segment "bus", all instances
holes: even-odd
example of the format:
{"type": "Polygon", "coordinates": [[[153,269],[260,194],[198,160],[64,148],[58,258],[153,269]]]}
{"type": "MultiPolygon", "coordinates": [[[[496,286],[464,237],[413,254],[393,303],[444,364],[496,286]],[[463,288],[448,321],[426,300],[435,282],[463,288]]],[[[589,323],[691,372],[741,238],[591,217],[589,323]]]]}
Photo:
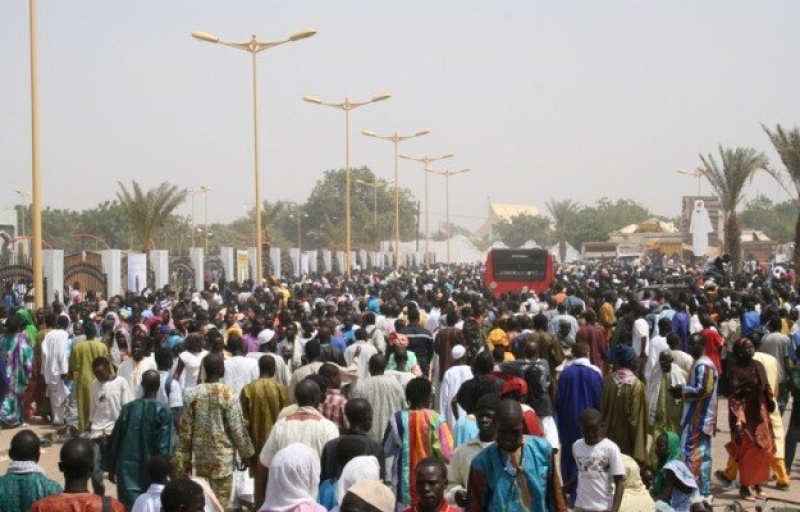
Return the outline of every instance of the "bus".
{"type": "Polygon", "coordinates": [[[488,251],[485,268],[484,281],[492,294],[497,297],[510,292],[520,292],[523,288],[540,293],[546,291],[551,285],[554,279],[555,267],[555,260],[547,249],[503,249],[495,248],[488,251]]]}

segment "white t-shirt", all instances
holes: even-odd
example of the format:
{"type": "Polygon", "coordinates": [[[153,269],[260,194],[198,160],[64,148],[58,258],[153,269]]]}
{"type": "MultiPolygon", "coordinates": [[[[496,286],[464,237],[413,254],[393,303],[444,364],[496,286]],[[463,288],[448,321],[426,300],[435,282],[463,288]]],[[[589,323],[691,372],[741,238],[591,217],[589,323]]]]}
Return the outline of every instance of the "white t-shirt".
{"type": "Polygon", "coordinates": [[[638,318],[634,323],[632,329],[632,346],[636,352],[636,358],[641,354],[642,344],[642,338],[649,340],[649,325],[644,318],[638,318]]]}
{"type": "Polygon", "coordinates": [[[115,423],[119,416],[122,406],[133,400],[134,396],[127,381],[123,377],[118,376],[113,379],[102,383],[96,380],[91,385],[90,419],[91,425],[90,437],[94,439],[107,435],[111,435],[115,423]]]}
{"type": "Polygon", "coordinates": [[[585,510],[598,511],[611,510],[613,503],[613,477],[618,475],[625,476],[625,470],[621,456],[621,452],[617,445],[612,441],[605,439],[594,445],[587,445],[583,439],[580,439],[573,444],[572,450],[578,469],[578,475],[577,498],[575,506],[585,510]]]}

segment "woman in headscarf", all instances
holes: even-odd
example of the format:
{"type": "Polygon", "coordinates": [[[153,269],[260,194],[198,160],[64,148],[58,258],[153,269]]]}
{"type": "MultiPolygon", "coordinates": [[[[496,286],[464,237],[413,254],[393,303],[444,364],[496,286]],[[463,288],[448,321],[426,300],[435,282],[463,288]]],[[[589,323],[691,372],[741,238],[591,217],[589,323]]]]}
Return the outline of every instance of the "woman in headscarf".
{"type": "Polygon", "coordinates": [[[654,448],[657,458],[657,463],[655,467],[652,493],[655,497],[661,494],[664,484],[664,477],[663,470],[667,463],[680,459],[681,453],[680,440],[680,436],[674,432],[670,431],[666,431],[654,439],[654,448]]]}
{"type": "MultiPolygon", "coordinates": [[[[28,346],[33,350],[33,369],[28,385],[24,392],[22,410],[22,418],[27,421],[36,415],[41,416],[48,423],[50,419],[50,402],[46,395],[47,386],[41,373],[41,342],[44,336],[44,330],[37,329],[35,321],[29,310],[24,309],[18,309],[15,314],[22,319],[24,326],[23,332],[26,337],[28,346]]],[[[43,319],[45,311],[40,311],[43,319]]],[[[39,311],[37,311],[37,317],[41,316],[39,311]]],[[[45,327],[43,322],[40,327],[45,327]]]]}
{"type": "Polygon", "coordinates": [[[299,443],[292,443],[276,453],[269,466],[269,478],[266,490],[266,500],[258,512],[326,512],[325,508],[315,502],[319,486],[320,464],[318,455],[309,447],[299,443]]]}
{"type": "Polygon", "coordinates": [[[737,462],[740,469],[740,495],[743,500],[754,501],[749,488],[752,486],[757,496],[761,495],[761,483],[769,479],[772,456],[774,451],[773,436],[769,415],[775,405],[763,365],[753,359],[755,349],[751,339],[741,338],[733,344],[734,362],[728,369],[730,392],[728,403],[731,440],[726,446],[731,457],[737,462]]]}
{"type": "Polygon", "coordinates": [[[363,480],[369,480],[380,481],[380,468],[378,460],[375,456],[369,455],[356,457],[346,464],[337,483],[335,495],[336,505],[333,512],[338,512],[345,495],[352,486],[356,483],[363,480]]]}
{"type": "Polygon", "coordinates": [[[657,509],[662,511],[661,502],[668,505],[673,512],[689,512],[693,502],[700,498],[698,487],[695,477],[684,463],[680,459],[681,452],[680,447],[680,440],[677,434],[667,431],[658,437],[655,442],[657,455],[659,462],[652,491],[655,501],[660,502],[657,509]]]}
{"type": "Polygon", "coordinates": [[[25,329],[25,324],[21,315],[13,315],[5,321],[5,331],[2,342],[2,353],[5,366],[5,378],[1,386],[5,392],[4,399],[0,408],[0,425],[7,427],[17,427],[23,422],[23,396],[28,386],[33,370],[33,350],[30,346],[25,329]]]}
{"type": "Polygon", "coordinates": [[[651,512],[655,511],[655,502],[642,481],[638,463],[630,457],[626,455],[622,455],[622,460],[626,475],[624,483],[624,492],[621,504],[619,509],[624,511],[651,512]]]}

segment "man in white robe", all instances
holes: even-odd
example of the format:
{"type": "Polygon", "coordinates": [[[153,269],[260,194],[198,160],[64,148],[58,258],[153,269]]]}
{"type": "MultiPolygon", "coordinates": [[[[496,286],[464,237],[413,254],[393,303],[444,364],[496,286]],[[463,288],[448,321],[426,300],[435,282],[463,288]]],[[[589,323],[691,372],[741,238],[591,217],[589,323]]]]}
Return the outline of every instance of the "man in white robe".
{"type": "Polygon", "coordinates": [[[69,336],[67,330],[69,323],[69,318],[65,316],[59,316],[56,321],[56,328],[49,331],[45,336],[42,343],[42,372],[47,388],[47,394],[50,399],[52,411],[52,424],[59,425],[64,424],[67,402],[69,395],[69,389],[64,380],[68,373],[69,361],[68,342],[69,336]]]}

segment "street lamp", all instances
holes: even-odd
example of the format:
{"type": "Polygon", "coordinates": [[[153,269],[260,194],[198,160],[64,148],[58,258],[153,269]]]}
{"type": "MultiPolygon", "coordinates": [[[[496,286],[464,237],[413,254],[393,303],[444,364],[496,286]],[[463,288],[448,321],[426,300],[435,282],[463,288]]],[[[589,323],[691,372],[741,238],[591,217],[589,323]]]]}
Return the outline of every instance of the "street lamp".
{"type": "Polygon", "coordinates": [[[701,195],[701,187],[702,179],[706,174],[705,170],[700,168],[696,168],[695,170],[689,171],[682,169],[678,169],[677,173],[690,176],[696,177],[697,179],[698,192],[697,193],[698,197],[702,196],[701,195]]]}
{"type": "Polygon", "coordinates": [[[301,234],[301,227],[302,219],[309,217],[307,213],[302,212],[301,208],[299,206],[295,208],[295,213],[290,214],[289,218],[296,218],[297,222],[297,235],[298,253],[302,255],[301,234]]]}
{"type": "Polygon", "coordinates": [[[449,215],[450,211],[449,204],[449,181],[450,177],[459,174],[468,172],[472,169],[466,168],[458,170],[429,170],[429,172],[445,176],[446,182],[446,234],[447,238],[446,243],[446,263],[451,264],[450,253],[450,240],[451,236],[450,229],[450,219],[449,215]]]}
{"type": "Polygon", "coordinates": [[[205,226],[205,257],[209,257],[209,233],[208,210],[208,193],[211,188],[206,185],[201,185],[199,189],[204,199],[204,206],[205,212],[204,216],[205,226]]]}
{"type": "Polygon", "coordinates": [[[373,221],[374,229],[374,237],[375,241],[376,251],[379,250],[378,223],[378,211],[377,190],[386,184],[385,183],[377,180],[372,182],[368,182],[360,179],[356,179],[356,183],[360,184],[367,187],[371,188],[373,192],[374,212],[374,217],[373,221]]]}
{"type": "Polygon", "coordinates": [[[25,210],[28,203],[27,199],[31,194],[29,191],[15,190],[15,193],[21,197],[22,204],[21,205],[21,216],[20,237],[25,238],[25,227],[26,225],[25,210]]]}
{"type": "Polygon", "coordinates": [[[238,43],[223,41],[218,37],[205,32],[195,31],[191,35],[198,40],[246,51],[251,53],[253,109],[254,143],[254,188],[255,196],[253,208],[254,212],[254,239],[256,247],[256,265],[259,285],[263,276],[263,254],[261,226],[261,210],[262,206],[259,165],[259,139],[257,107],[257,80],[256,55],[261,52],[286,43],[296,41],[310,37],[316,34],[316,30],[310,28],[301,30],[285,39],[276,41],[259,41],[253,33],[249,42],[238,43]]]}
{"type": "Polygon", "coordinates": [[[362,130],[362,134],[366,136],[391,141],[394,145],[394,168],[395,216],[394,237],[395,269],[399,269],[400,260],[399,245],[399,188],[398,165],[398,143],[407,140],[425,135],[429,133],[429,129],[422,129],[411,135],[398,135],[397,131],[393,135],[387,136],[382,136],[367,130],[362,130]]]}
{"type": "Polygon", "coordinates": [[[425,221],[425,262],[426,266],[430,266],[429,247],[430,236],[429,227],[429,213],[430,209],[429,196],[429,181],[428,177],[431,170],[427,167],[433,162],[454,157],[454,153],[447,153],[438,157],[422,156],[424,157],[413,157],[402,154],[398,156],[404,159],[411,160],[423,163],[423,169],[425,172],[425,202],[426,206],[425,221]]]}
{"type": "Polygon", "coordinates": [[[334,103],[323,102],[319,97],[307,95],[303,97],[304,101],[314,104],[332,107],[343,110],[345,114],[345,153],[346,163],[345,167],[346,179],[345,197],[346,237],[346,256],[345,273],[349,279],[351,272],[351,237],[351,199],[350,195],[351,189],[351,176],[349,146],[350,137],[349,122],[349,112],[359,107],[369,104],[385,100],[391,97],[389,93],[382,93],[377,95],[366,101],[356,102],[352,102],[346,97],[342,102],[334,103]]]}

